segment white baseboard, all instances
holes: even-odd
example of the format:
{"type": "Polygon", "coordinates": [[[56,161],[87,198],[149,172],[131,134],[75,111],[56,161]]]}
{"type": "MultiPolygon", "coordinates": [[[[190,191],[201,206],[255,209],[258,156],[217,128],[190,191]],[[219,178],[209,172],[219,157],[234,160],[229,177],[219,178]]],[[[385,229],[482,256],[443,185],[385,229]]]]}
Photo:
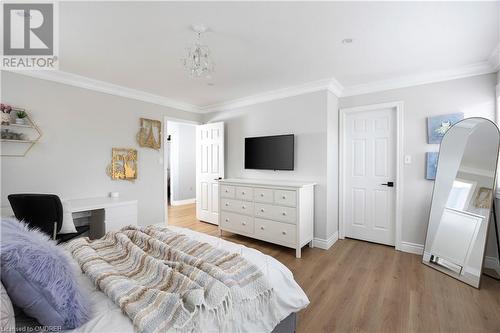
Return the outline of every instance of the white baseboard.
{"type": "Polygon", "coordinates": [[[313,247],[322,249],[327,250],[338,240],[339,235],[338,231],[331,236],[327,239],[326,240],[321,238],[313,238],[313,247]]]}
{"type": "Polygon", "coordinates": [[[485,257],[484,262],[484,266],[485,268],[494,269],[499,275],[500,273],[500,263],[498,259],[494,257],[486,256],[485,257]]]}
{"type": "Polygon", "coordinates": [[[397,249],[404,252],[422,255],[424,250],[424,245],[420,244],[402,241],[399,249],[397,249]]]}
{"type": "Polygon", "coordinates": [[[190,198],[192,199],[178,200],[171,200],[171,205],[174,206],[184,205],[188,204],[192,204],[196,202],[196,199],[194,198],[190,198]]]}

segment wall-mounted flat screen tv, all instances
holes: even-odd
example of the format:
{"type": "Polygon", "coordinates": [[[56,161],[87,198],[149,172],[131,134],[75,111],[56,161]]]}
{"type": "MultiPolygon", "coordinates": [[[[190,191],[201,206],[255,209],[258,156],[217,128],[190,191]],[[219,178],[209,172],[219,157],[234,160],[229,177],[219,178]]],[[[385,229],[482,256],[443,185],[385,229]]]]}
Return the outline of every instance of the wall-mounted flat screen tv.
{"type": "Polygon", "coordinates": [[[287,135],[266,136],[245,138],[245,169],[285,170],[294,170],[294,134],[289,134],[287,135]]]}

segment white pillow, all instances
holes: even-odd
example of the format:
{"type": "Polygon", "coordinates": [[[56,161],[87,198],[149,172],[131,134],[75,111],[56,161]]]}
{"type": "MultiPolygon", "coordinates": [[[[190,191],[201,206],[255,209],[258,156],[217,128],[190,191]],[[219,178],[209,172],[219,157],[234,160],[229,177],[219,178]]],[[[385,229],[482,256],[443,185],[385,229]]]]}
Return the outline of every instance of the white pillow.
{"type": "Polygon", "coordinates": [[[76,233],[77,231],[75,227],[71,211],[71,207],[70,203],[66,201],[62,201],[63,211],[63,217],[62,226],[58,234],[61,234],[76,233]]]}

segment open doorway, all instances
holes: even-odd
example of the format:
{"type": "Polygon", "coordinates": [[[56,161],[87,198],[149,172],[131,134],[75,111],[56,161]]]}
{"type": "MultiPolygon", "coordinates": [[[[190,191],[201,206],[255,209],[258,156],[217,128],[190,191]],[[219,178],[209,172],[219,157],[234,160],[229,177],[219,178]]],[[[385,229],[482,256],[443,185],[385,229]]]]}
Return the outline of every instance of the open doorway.
{"type": "Polygon", "coordinates": [[[167,120],[165,125],[165,168],[166,190],[166,201],[167,211],[170,206],[177,206],[195,204],[196,198],[196,124],[178,121],[167,120]]]}

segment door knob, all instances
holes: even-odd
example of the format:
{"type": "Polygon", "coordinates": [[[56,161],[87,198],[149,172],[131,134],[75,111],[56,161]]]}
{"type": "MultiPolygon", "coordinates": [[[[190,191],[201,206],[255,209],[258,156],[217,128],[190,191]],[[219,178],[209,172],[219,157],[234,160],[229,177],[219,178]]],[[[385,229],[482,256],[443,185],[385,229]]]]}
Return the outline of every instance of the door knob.
{"type": "Polygon", "coordinates": [[[394,187],[394,182],[389,182],[381,184],[382,185],[389,187],[394,187]]]}
{"type": "Polygon", "coordinates": [[[217,177],[219,178],[215,178],[214,180],[219,181],[217,180],[222,180],[222,177],[217,177]]]}

